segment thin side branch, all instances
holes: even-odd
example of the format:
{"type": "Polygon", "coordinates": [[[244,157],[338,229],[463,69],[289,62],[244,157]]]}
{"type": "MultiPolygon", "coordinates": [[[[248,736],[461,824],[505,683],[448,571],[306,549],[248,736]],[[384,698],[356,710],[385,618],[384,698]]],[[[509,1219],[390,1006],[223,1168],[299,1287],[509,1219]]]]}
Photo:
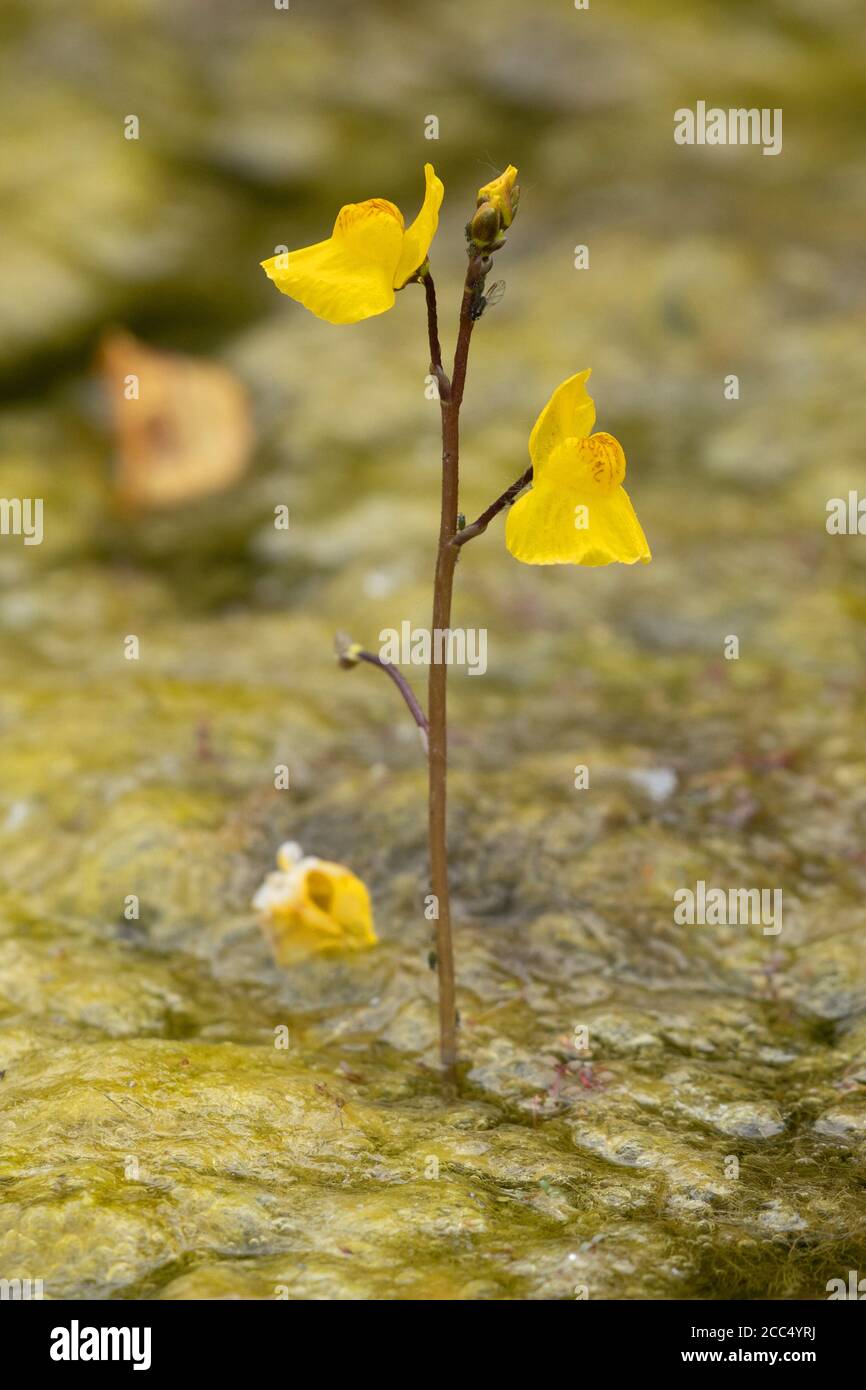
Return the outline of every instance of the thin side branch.
{"type": "Polygon", "coordinates": [[[420,732],[425,753],[428,749],[428,720],[404,675],[395,665],[384,661],[376,655],[362,649],[358,654],[359,659],[379,668],[389,676],[396,686],[403,698],[420,732]]]}
{"type": "Polygon", "coordinates": [[[429,731],[427,718],[408,682],[399,668],[340,636],[337,640],[336,647],[339,662],[346,669],[350,669],[360,661],[370,664],[386,673],[396,686],[407,706],[420,732],[422,742],[426,753],[428,749],[428,735],[429,731]]]}
{"type": "Polygon", "coordinates": [[[472,523],[456,533],[451,540],[451,546],[459,547],[485,531],[492,520],[502,511],[513,503],[521,492],[531,483],[533,476],[533,469],[531,465],[522,476],[518,479],[472,523]]]}
{"type": "Polygon", "coordinates": [[[450,396],[451,384],[443,366],[438,330],[438,315],[435,285],[428,267],[421,279],[425,287],[431,367],[431,371],[437,379],[440,400],[448,400],[450,396]]]}

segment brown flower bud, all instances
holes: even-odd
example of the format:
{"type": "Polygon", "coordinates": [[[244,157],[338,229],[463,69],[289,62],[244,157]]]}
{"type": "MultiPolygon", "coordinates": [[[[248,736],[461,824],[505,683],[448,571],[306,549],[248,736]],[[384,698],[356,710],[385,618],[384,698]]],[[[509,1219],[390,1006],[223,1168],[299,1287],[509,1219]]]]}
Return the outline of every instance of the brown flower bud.
{"type": "Polygon", "coordinates": [[[476,246],[481,247],[489,246],[495,243],[499,236],[501,225],[500,213],[493,203],[486,201],[480,202],[469,226],[469,238],[476,246]]]}

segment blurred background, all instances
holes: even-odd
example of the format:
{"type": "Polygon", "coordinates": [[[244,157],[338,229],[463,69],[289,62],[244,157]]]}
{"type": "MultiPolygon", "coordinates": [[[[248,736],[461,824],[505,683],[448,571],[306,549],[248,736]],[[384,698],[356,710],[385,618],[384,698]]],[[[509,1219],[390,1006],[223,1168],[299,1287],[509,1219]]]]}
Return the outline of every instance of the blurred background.
{"type": "Polygon", "coordinates": [[[139,0],[60,7],[45,0],[5,0],[0,98],[0,496],[44,498],[44,543],[0,537],[0,848],[3,858],[0,1062],[16,1123],[0,1274],[30,1265],[68,1295],[265,1296],[282,1279],[296,1296],[566,1297],[586,1264],[602,1297],[815,1295],[866,1256],[857,1192],[865,1168],[866,984],[861,962],[866,762],[863,751],[866,540],[826,533],[826,501],[863,487],[865,33],[857,0],[621,0],[579,11],[567,0],[395,3],[139,0]],[[508,289],[475,329],[463,417],[463,509],[471,519],[526,468],[529,429],[557,383],[590,365],[599,427],[624,444],[630,492],[654,553],[652,565],[591,570],[521,567],[505,552],[501,519],[461,556],[453,621],[490,632],[487,676],[452,678],[453,859],[468,1096],[457,1113],[436,1110],[434,981],[427,967],[424,769],[415,731],[389,684],[372,671],[339,672],[331,654],[336,629],[376,650],[380,629],[428,623],[439,482],[439,407],[427,399],[424,294],[409,285],[391,312],[352,328],[330,328],[275,291],[258,262],[327,236],[342,203],[384,196],[414,217],[428,159],[446,183],[445,206],[431,254],[445,353],[451,351],[465,261],[463,231],[479,186],[512,162],[520,168],[521,208],[494,271],[508,289]],[[350,866],[371,885],[382,946],[363,961],[278,972],[248,906],[287,837],[350,866]],[[778,939],[744,928],[689,934],[671,924],[671,894],[697,880],[784,889],[786,922],[778,939]],[[674,110],[696,104],[783,109],[783,152],[674,144],[674,110]],[[158,385],[159,409],[142,436],[124,437],[117,391],[142,361],[158,385]],[[563,1039],[580,1020],[590,1024],[602,1083],[579,1079],[563,1039]],[[733,1139],[755,1157],[739,1186],[720,1178],[733,1139]],[[172,1099],[155,1130],[117,1095],[134,1084],[150,1110],[172,1099]],[[152,1186],[132,1187],[116,1169],[125,1152],[142,1153],[152,1186]],[[272,1028],[287,1021],[296,1043],[276,1080],[272,1028]],[[449,1173],[436,1192],[416,1179],[431,1152],[449,1173]],[[351,1098],[353,1124],[336,1123],[333,1094],[351,1098]],[[573,790],[574,765],[590,767],[591,794],[573,790]],[[278,764],[290,768],[290,792],[273,790],[278,764]]]}

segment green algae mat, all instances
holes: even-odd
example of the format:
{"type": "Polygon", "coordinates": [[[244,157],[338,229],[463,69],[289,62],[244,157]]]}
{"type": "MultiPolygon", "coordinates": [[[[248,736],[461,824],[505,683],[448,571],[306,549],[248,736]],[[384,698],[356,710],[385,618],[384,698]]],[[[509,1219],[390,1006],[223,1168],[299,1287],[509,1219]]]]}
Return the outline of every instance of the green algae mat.
{"type": "MultiPolygon", "coordinates": [[[[554,5],[419,5],[219,6],[94,0],[77,10],[10,0],[3,21],[0,440],[0,1280],[41,1280],[46,1299],[826,1299],[829,1282],[866,1269],[866,750],[866,535],[859,533],[865,349],[862,28],[855,3],[554,5]],[[475,191],[510,163],[520,167],[521,209],[496,264],[508,290],[476,323],[462,427],[463,502],[471,520],[524,471],[531,425],[558,382],[590,365],[598,425],[622,443],[651,565],[529,568],[506,553],[502,516],[460,556],[454,623],[486,634],[486,670],[451,670],[449,840],[459,1019],[459,1088],[442,1091],[431,933],[424,749],[397,692],[375,671],[338,669],[335,632],[378,651],[381,632],[427,624],[440,502],[439,407],[431,396],[424,294],[410,284],[388,314],[334,329],[277,295],[258,262],[328,235],[340,204],[381,195],[414,216],[430,159],[447,187],[434,253],[442,339],[452,346],[475,191]],[[120,324],[150,349],[221,369],[249,403],[250,462],[224,489],[156,508],[118,497],[118,446],[99,345],[120,324]],[[350,869],[370,890],[377,944],[277,963],[252,901],[285,842],[350,869]],[[782,150],[676,142],[674,112],[698,102],[784,111],[782,150]],[[13,499],[42,499],[41,543],[14,527],[13,499]]],[[[404,674],[423,702],[427,671],[410,663],[404,674]]]]}

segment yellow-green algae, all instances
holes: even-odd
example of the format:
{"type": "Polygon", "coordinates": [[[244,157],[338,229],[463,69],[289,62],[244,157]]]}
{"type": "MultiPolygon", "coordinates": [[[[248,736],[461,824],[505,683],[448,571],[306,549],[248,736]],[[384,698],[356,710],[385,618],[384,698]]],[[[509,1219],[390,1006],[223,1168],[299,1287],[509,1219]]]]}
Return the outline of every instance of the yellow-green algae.
{"type": "MultiPolygon", "coordinates": [[[[860,464],[862,120],[852,116],[854,4],[790,21],[669,4],[594,17],[590,34],[557,4],[528,26],[524,6],[491,5],[489,26],[455,2],[432,33],[421,5],[293,15],[289,53],[259,16],[215,12],[203,34],[190,7],[151,3],[129,16],[98,2],[87,17],[113,57],[96,83],[69,44],[35,91],[20,61],[2,98],[3,298],[16,312],[0,329],[0,369],[18,395],[3,413],[2,495],[45,497],[46,543],[0,546],[0,1134],[0,1277],[43,1278],[47,1297],[568,1298],[825,1297],[826,1280],[866,1266],[866,970],[864,966],[864,549],[823,531],[825,499],[856,485],[860,464]],[[386,321],[337,337],[267,296],[256,263],[272,245],[316,227],[356,170],[359,195],[409,196],[423,156],[403,117],[413,84],[433,64],[449,115],[446,214],[435,251],[443,314],[461,273],[461,229],[484,148],[525,168],[528,193],[506,253],[507,298],[478,326],[466,412],[465,507],[473,515],[524,468],[527,430],[564,366],[594,365],[601,428],[617,429],[655,560],[644,572],[529,574],[511,561],[495,527],[460,559],[456,621],[489,627],[489,674],[452,680],[452,828],[464,1086],[458,1102],[442,1102],[435,1074],[435,982],[427,961],[424,775],[416,732],[375,673],[340,674],[329,655],[337,627],[373,646],[380,628],[427,621],[437,487],[436,406],[426,399],[423,309],[410,286],[386,321]],[[114,515],[104,481],[111,453],[85,372],[98,330],[113,316],[153,342],[218,355],[254,390],[261,445],[252,476],[231,495],[133,524],[114,515]],[[276,969],[248,904],[286,838],[349,864],[371,884],[382,945],[365,957],[276,969]],[[755,102],[800,114],[782,160],[697,161],[647,118],[726,70],[739,75],[742,53],[755,53],[755,102]],[[675,927],[672,894],[697,880],[784,889],[784,931],[675,927]],[[152,94],[147,141],[125,150],[117,121],[147,55],[152,94]],[[830,151],[851,173],[835,201],[812,196],[830,151]],[[592,275],[570,270],[575,239],[592,241],[592,275]],[[17,214],[23,183],[43,189],[35,216],[17,214]],[[722,399],[722,377],[736,369],[744,386],[737,405],[722,399]],[[590,1028],[589,1059],[568,1050],[578,1025],[590,1028]],[[270,525],[276,503],[291,506],[289,534],[270,525]],[[722,660],[726,634],[740,635],[740,661],[722,660]],[[272,790],[278,763],[291,767],[291,791],[272,790]],[[123,660],[126,634],[140,636],[141,660],[123,660]],[[575,765],[590,767],[590,790],[574,790],[575,765]],[[781,33],[796,62],[775,62],[781,33]]],[[[51,53],[57,9],[40,0],[14,9],[13,51],[51,53]]]]}

